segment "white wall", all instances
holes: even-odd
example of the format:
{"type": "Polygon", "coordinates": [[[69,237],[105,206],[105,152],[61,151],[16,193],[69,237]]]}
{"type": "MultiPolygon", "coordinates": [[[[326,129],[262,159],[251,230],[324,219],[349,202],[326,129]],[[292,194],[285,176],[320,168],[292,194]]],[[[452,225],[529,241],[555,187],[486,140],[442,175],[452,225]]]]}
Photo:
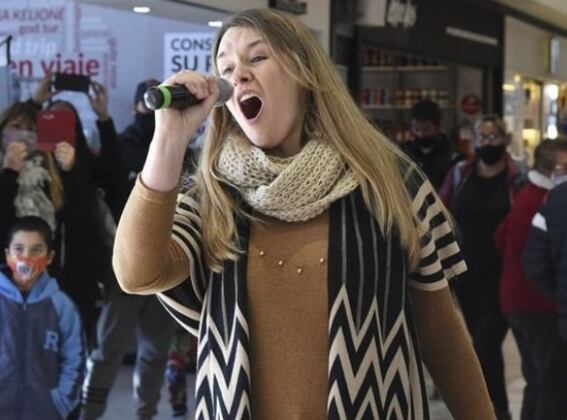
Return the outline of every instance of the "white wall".
{"type": "MultiPolygon", "coordinates": [[[[328,52],[330,48],[330,0],[304,0],[307,4],[307,14],[299,17],[301,21],[314,31],[317,38],[323,48],[328,52]]],[[[191,0],[191,4],[199,4],[205,6],[212,7],[232,12],[254,8],[262,8],[268,6],[268,0],[191,0]]]]}
{"type": "Polygon", "coordinates": [[[321,46],[328,52],[330,51],[330,0],[307,0],[307,14],[300,17],[301,21],[315,32],[315,34],[321,46]]]}
{"type": "Polygon", "coordinates": [[[546,68],[545,62],[546,58],[546,44],[552,34],[518,20],[510,17],[506,17],[505,24],[505,67],[507,71],[515,72],[538,79],[550,80],[567,81],[567,38],[559,37],[560,41],[560,58],[557,75],[550,75],[546,68]]]}

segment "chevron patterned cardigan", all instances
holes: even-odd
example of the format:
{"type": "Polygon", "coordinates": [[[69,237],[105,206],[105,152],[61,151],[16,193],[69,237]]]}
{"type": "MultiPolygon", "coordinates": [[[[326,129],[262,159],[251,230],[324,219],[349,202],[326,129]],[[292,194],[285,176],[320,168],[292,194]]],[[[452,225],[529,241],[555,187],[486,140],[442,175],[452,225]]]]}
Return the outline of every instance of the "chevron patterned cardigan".
{"type": "MultiPolygon", "coordinates": [[[[415,272],[408,273],[406,255],[395,235],[383,236],[376,222],[366,208],[360,189],[333,203],[330,209],[328,260],[329,341],[327,419],[395,419],[416,420],[429,419],[425,385],[412,311],[405,292],[408,286],[432,291],[447,287],[449,279],[466,270],[458,245],[429,182],[410,169],[406,177],[406,185],[413,199],[413,208],[425,234],[422,238],[421,263],[415,272]]],[[[192,270],[189,280],[157,295],[173,317],[188,330],[199,337],[196,389],[196,419],[251,419],[251,393],[249,353],[249,330],[247,320],[247,260],[245,254],[237,262],[225,261],[223,273],[213,273],[204,266],[200,245],[202,241],[198,203],[185,195],[178,203],[174,221],[173,238],[184,250],[191,262],[192,270]]],[[[241,221],[238,231],[243,249],[248,248],[249,224],[241,221]]]]}

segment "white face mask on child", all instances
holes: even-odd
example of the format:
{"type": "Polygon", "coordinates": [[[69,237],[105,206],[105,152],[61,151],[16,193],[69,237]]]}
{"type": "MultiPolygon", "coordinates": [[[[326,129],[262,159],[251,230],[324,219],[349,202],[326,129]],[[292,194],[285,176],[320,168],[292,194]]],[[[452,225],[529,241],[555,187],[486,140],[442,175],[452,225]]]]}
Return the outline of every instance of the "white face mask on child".
{"type": "Polygon", "coordinates": [[[11,270],[15,279],[21,282],[26,282],[33,280],[45,270],[49,263],[49,259],[47,256],[37,257],[18,257],[10,255],[7,259],[7,263],[11,270]]]}

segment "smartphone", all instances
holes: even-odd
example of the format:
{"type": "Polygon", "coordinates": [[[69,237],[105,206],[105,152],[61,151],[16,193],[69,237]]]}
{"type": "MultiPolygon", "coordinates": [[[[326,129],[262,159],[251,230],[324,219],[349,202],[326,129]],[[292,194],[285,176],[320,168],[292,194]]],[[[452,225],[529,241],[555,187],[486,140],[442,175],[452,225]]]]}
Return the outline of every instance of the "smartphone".
{"type": "Polygon", "coordinates": [[[36,121],[37,129],[37,150],[46,152],[50,152],[54,150],[57,143],[65,141],[75,146],[76,131],[75,130],[76,126],[75,115],[72,111],[55,111],[45,110],[37,113],[36,121]]]}
{"type": "Polygon", "coordinates": [[[88,94],[90,86],[90,76],[73,74],[63,73],[54,73],[52,76],[52,86],[55,91],[74,91],[83,92],[88,94]]]}

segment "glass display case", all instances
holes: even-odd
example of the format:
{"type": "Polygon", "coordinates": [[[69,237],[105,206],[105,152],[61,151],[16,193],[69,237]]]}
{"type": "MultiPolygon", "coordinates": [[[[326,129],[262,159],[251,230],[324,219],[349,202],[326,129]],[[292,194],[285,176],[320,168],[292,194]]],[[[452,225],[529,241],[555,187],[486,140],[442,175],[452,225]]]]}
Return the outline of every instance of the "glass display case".
{"type": "Polygon", "coordinates": [[[522,75],[507,72],[505,76],[505,80],[503,85],[504,109],[503,117],[511,137],[511,141],[509,150],[514,158],[531,164],[533,160],[533,152],[541,140],[544,135],[542,125],[542,104],[543,84],[536,80],[521,76],[522,75]]]}
{"type": "Polygon", "coordinates": [[[517,74],[507,72],[503,86],[504,98],[504,119],[512,136],[512,140],[509,150],[516,159],[526,160],[529,164],[533,163],[533,152],[542,139],[554,139],[567,134],[567,83],[560,83],[556,81],[541,81],[517,74]]]}

